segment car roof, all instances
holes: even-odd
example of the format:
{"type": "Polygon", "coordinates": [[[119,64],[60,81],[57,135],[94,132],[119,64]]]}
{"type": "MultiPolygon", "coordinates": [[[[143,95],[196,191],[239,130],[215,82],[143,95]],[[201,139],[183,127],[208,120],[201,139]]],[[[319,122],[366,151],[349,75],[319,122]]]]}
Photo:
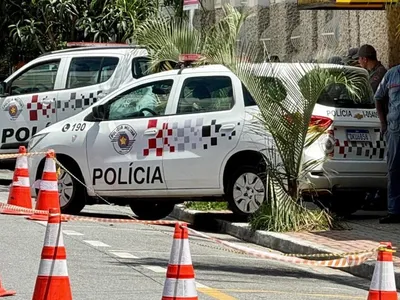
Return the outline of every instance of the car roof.
{"type": "MultiPolygon", "coordinates": [[[[283,70],[281,71],[297,68],[301,69],[302,66],[308,68],[303,68],[309,70],[316,67],[325,68],[343,68],[347,69],[356,70],[359,72],[364,72],[367,74],[366,70],[359,67],[336,64],[328,63],[280,63],[282,62],[274,63],[266,62],[264,63],[253,63],[249,64],[250,67],[255,69],[264,70],[272,69],[275,71],[283,70]]],[[[232,73],[229,69],[222,65],[217,64],[213,65],[204,65],[195,67],[191,67],[182,69],[177,69],[166,71],[156,73],[145,76],[144,78],[149,79],[157,78],[171,75],[186,74],[218,73],[232,73]]]]}
{"type": "Polygon", "coordinates": [[[100,46],[80,47],[57,50],[45,53],[39,56],[40,58],[46,57],[57,56],[64,55],[62,56],[75,55],[87,55],[89,52],[99,54],[125,54],[136,50],[146,56],[147,52],[145,47],[141,46],[127,45],[122,45],[120,46],[100,46]]]}

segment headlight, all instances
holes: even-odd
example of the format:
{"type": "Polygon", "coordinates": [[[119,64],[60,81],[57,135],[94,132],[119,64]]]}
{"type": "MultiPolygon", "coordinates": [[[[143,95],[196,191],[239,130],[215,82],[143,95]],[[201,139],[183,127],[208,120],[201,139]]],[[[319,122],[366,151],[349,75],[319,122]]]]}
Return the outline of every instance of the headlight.
{"type": "Polygon", "coordinates": [[[45,134],[40,134],[33,136],[30,140],[28,144],[28,153],[32,151],[33,151],[34,147],[44,138],[49,134],[47,133],[43,133],[45,134]]]}

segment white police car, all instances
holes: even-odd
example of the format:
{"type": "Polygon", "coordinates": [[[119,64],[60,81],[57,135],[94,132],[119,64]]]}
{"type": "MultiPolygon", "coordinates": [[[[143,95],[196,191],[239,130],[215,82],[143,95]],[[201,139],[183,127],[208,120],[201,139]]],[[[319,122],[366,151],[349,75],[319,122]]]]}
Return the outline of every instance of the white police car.
{"type": "MultiPolygon", "coordinates": [[[[190,199],[211,201],[225,197],[234,213],[250,214],[256,211],[265,199],[265,184],[260,175],[261,152],[265,147],[268,135],[260,135],[249,129],[259,108],[236,76],[225,67],[217,65],[199,67],[168,71],[146,76],[108,95],[93,106],[63,121],[45,128],[34,136],[29,144],[29,151],[44,151],[54,149],[60,162],[71,171],[73,175],[86,184],[85,188],[68,173],[62,172],[59,181],[61,207],[64,212],[77,213],[87,204],[96,203],[96,196],[100,195],[117,204],[129,204],[138,218],[157,219],[167,216],[176,204],[190,199]]],[[[336,101],[327,94],[322,96],[315,109],[313,121],[321,120],[332,124],[322,147],[319,141],[304,154],[315,159],[328,155],[329,159],[309,173],[308,177],[314,185],[314,190],[339,192],[350,190],[362,194],[369,188],[385,188],[384,142],[379,138],[379,122],[374,109],[368,106],[336,101]],[[327,177],[327,169],[336,170],[327,177]]],[[[44,163],[44,158],[36,156],[30,159],[31,182],[40,179],[44,163]]],[[[349,199],[342,208],[353,211],[361,205],[354,197],[354,206],[349,199]]],[[[295,64],[279,63],[277,67],[283,76],[295,64]]],[[[369,76],[365,70],[358,69],[360,76],[369,76]]],[[[371,100],[372,94],[364,96],[371,100]]],[[[340,203],[341,199],[331,198],[340,203]]]]}
{"type": "Polygon", "coordinates": [[[97,46],[73,48],[46,53],[33,60],[9,76],[5,81],[0,83],[0,126],[1,130],[0,153],[12,153],[18,151],[19,146],[23,145],[27,146],[29,139],[43,128],[65,119],[82,111],[94,103],[102,96],[111,92],[120,86],[144,76],[148,66],[147,50],[140,47],[125,45],[105,45],[97,44],[97,46]]]}

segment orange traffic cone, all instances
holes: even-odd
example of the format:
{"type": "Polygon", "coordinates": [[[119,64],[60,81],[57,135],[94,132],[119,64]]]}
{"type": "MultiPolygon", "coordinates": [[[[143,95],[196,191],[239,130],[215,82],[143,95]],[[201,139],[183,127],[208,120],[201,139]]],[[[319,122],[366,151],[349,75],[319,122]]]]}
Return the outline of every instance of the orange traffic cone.
{"type": "MultiPolygon", "coordinates": [[[[54,160],[55,156],[54,150],[49,150],[46,155],[46,158],[42,178],[40,182],[39,193],[37,199],[35,210],[41,210],[46,212],[50,209],[55,208],[60,210],[58,187],[57,175],[56,170],[56,165],[54,160]]],[[[43,214],[36,212],[30,216],[26,219],[35,220],[47,221],[48,218],[47,213],[43,214]]]]}
{"type": "Polygon", "coordinates": [[[32,300],[48,300],[52,299],[63,300],[72,300],[72,295],[67,267],[66,254],[61,227],[61,215],[59,210],[55,209],[49,209],[48,220],[44,244],[41,256],[41,260],[32,300]]]}
{"type": "Polygon", "coordinates": [[[2,286],[1,277],[0,280],[0,297],[12,296],[16,294],[16,291],[11,290],[7,290],[2,286]]]}
{"type": "MultiPolygon", "coordinates": [[[[28,168],[28,159],[26,155],[17,157],[13,179],[10,190],[7,204],[20,207],[24,209],[20,210],[8,208],[4,208],[0,210],[0,214],[26,215],[32,214],[26,211],[25,209],[32,209],[32,201],[30,189],[29,173],[28,168]]],[[[27,152],[25,146],[19,146],[19,154],[26,154],[27,152]]]]}
{"type": "Polygon", "coordinates": [[[395,277],[392,254],[394,251],[390,242],[385,243],[381,243],[382,247],[378,251],[378,255],[372,279],[368,296],[367,300],[396,300],[398,299],[395,280],[395,277]]]}
{"type": "Polygon", "coordinates": [[[194,270],[190,252],[188,236],[188,230],[185,224],[177,223],[175,227],[174,238],[164,286],[162,300],[198,300],[198,294],[197,296],[194,270]]]}

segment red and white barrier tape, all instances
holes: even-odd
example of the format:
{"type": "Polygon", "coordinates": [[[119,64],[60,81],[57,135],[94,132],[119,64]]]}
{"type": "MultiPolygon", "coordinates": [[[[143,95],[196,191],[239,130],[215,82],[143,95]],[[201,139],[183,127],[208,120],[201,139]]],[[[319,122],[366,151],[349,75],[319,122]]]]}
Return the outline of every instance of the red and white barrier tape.
{"type": "MultiPolygon", "coordinates": [[[[128,219],[122,219],[102,218],[90,217],[70,215],[66,214],[61,215],[62,220],[67,221],[83,221],[90,222],[113,223],[131,223],[153,225],[174,225],[181,222],[178,221],[159,220],[153,221],[148,221],[133,219],[134,218],[128,219]]],[[[48,213],[47,211],[41,210],[29,209],[3,203],[0,203],[0,210],[4,209],[9,210],[31,214],[47,215],[48,213]]]]}
{"type": "Polygon", "coordinates": [[[355,266],[360,265],[366,261],[374,255],[376,251],[366,252],[360,254],[356,254],[350,255],[346,257],[328,260],[309,260],[296,257],[285,256],[277,253],[267,252],[249,248],[244,246],[239,245],[229,242],[218,239],[207,235],[190,228],[187,228],[190,232],[198,236],[205,238],[214,242],[255,257],[297,264],[302,264],[316,266],[331,267],[338,268],[351,267],[355,266]]]}
{"type": "MultiPolygon", "coordinates": [[[[187,222],[162,220],[152,221],[146,221],[134,219],[121,219],[101,218],[78,216],[62,214],[62,219],[66,221],[82,221],[108,223],[132,223],[150,225],[174,225],[178,223],[187,228],[191,233],[209,240],[229,248],[255,257],[297,264],[302,264],[316,266],[330,267],[339,268],[356,266],[363,263],[376,254],[376,250],[371,250],[369,253],[364,251],[360,254],[353,254],[346,257],[335,259],[317,261],[319,260],[309,260],[296,257],[287,256],[277,253],[261,251],[218,239],[187,227],[187,222]]],[[[42,210],[28,209],[4,203],[0,203],[0,209],[12,210],[29,214],[38,214],[45,215],[49,212],[42,210]]]]}
{"type": "Polygon", "coordinates": [[[32,156],[41,155],[45,155],[48,153],[46,152],[30,152],[28,153],[22,153],[4,154],[0,154],[0,160],[5,159],[11,159],[20,157],[25,156],[29,157],[32,156]]]}

